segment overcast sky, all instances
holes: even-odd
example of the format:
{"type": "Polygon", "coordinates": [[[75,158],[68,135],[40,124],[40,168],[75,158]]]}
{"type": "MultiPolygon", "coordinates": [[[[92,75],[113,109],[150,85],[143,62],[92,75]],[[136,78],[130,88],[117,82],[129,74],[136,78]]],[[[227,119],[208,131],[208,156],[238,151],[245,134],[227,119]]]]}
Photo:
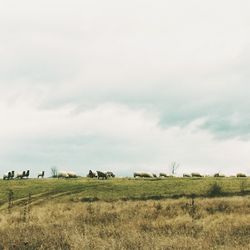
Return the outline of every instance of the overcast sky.
{"type": "Polygon", "coordinates": [[[240,172],[250,173],[250,2],[246,0],[212,0],[208,1],[194,0],[160,0],[156,1],[138,0],[119,1],[115,0],[67,1],[63,0],[24,1],[0,1],[0,172],[28,169],[35,175],[39,170],[46,170],[48,176],[52,165],[61,170],[70,170],[85,176],[89,169],[98,170],[111,170],[120,175],[132,175],[134,171],[169,172],[169,165],[174,161],[180,163],[178,174],[195,171],[207,174],[218,172],[229,174],[240,172]]]}

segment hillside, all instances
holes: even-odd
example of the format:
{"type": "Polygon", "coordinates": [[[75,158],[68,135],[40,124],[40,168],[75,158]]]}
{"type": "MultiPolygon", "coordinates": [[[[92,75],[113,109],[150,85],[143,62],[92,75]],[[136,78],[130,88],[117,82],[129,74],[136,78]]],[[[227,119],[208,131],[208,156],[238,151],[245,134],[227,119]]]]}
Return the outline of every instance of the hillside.
{"type": "Polygon", "coordinates": [[[132,179],[118,178],[106,180],[101,180],[84,178],[72,179],[36,179],[0,181],[0,203],[2,209],[6,208],[10,189],[13,193],[13,200],[15,204],[19,204],[31,194],[33,204],[47,201],[51,199],[61,201],[92,201],[96,200],[105,201],[128,200],[145,200],[150,199],[157,200],[167,198],[172,198],[189,197],[193,196],[198,197],[219,196],[223,196],[246,195],[250,193],[250,178],[216,178],[209,177],[205,178],[176,178],[154,179],[132,179]],[[212,190],[214,185],[219,186],[219,190],[212,190]]]}

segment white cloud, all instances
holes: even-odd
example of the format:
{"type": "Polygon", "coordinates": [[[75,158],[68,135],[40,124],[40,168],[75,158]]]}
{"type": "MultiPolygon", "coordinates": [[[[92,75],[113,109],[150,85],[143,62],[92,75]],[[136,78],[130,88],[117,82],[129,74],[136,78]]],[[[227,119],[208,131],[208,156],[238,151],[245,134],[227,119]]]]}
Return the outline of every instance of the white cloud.
{"type": "Polygon", "coordinates": [[[54,110],[38,110],[27,103],[18,103],[11,107],[1,105],[1,137],[3,141],[1,147],[2,161],[8,166],[15,167],[16,162],[21,160],[20,165],[32,168],[45,167],[48,172],[50,167],[42,164],[58,165],[62,167],[69,167],[82,173],[86,172],[90,168],[110,168],[120,173],[131,174],[132,170],[169,171],[168,167],[171,161],[177,161],[181,163],[181,172],[194,171],[200,171],[204,173],[212,173],[220,170],[230,174],[240,171],[248,172],[250,142],[237,139],[219,140],[215,139],[212,134],[198,127],[206,120],[197,120],[184,127],[177,127],[163,128],[159,127],[159,117],[144,110],[132,109],[126,106],[112,103],[98,106],[92,109],[79,112],[73,105],[54,110]]]}
{"type": "Polygon", "coordinates": [[[6,166],[42,164],[48,166],[52,164],[66,165],[72,162],[80,172],[80,165],[107,166],[111,164],[115,165],[117,170],[126,172],[135,167],[164,169],[172,160],[181,161],[183,168],[221,170],[229,173],[238,170],[247,171],[249,158],[246,152],[249,147],[249,84],[250,6],[249,1],[186,1],[182,0],[174,1],[126,1],[122,3],[114,0],[102,1],[33,1],[10,1],[0,3],[0,127],[2,158],[6,166]]]}

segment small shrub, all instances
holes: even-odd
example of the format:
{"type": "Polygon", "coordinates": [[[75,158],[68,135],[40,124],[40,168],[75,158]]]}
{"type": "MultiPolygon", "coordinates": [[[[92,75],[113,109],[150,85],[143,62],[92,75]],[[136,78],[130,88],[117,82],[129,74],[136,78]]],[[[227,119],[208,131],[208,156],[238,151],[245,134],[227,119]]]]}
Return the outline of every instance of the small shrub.
{"type": "Polygon", "coordinates": [[[240,190],[241,194],[245,194],[246,192],[247,184],[246,180],[242,180],[244,181],[241,181],[240,186],[240,190]]]}
{"type": "Polygon", "coordinates": [[[208,196],[211,197],[221,196],[223,194],[222,189],[222,187],[216,182],[212,184],[208,190],[207,193],[208,196]]]}

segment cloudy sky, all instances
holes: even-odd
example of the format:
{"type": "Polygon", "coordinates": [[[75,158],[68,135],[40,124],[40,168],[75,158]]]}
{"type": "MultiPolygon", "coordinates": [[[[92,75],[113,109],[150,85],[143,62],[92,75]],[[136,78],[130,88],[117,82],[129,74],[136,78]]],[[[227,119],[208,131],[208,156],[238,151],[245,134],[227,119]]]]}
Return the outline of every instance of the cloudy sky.
{"type": "Polygon", "coordinates": [[[156,1],[140,0],[119,1],[115,0],[73,0],[13,1],[0,1],[0,171],[30,169],[34,175],[40,170],[46,170],[49,176],[51,166],[85,175],[89,169],[112,170],[119,175],[131,175],[135,170],[140,171],[168,172],[171,162],[181,163],[177,174],[194,171],[210,174],[219,171],[226,174],[234,174],[238,172],[250,173],[250,4],[248,0],[212,0],[208,1],[192,0],[160,0],[156,1]]]}

